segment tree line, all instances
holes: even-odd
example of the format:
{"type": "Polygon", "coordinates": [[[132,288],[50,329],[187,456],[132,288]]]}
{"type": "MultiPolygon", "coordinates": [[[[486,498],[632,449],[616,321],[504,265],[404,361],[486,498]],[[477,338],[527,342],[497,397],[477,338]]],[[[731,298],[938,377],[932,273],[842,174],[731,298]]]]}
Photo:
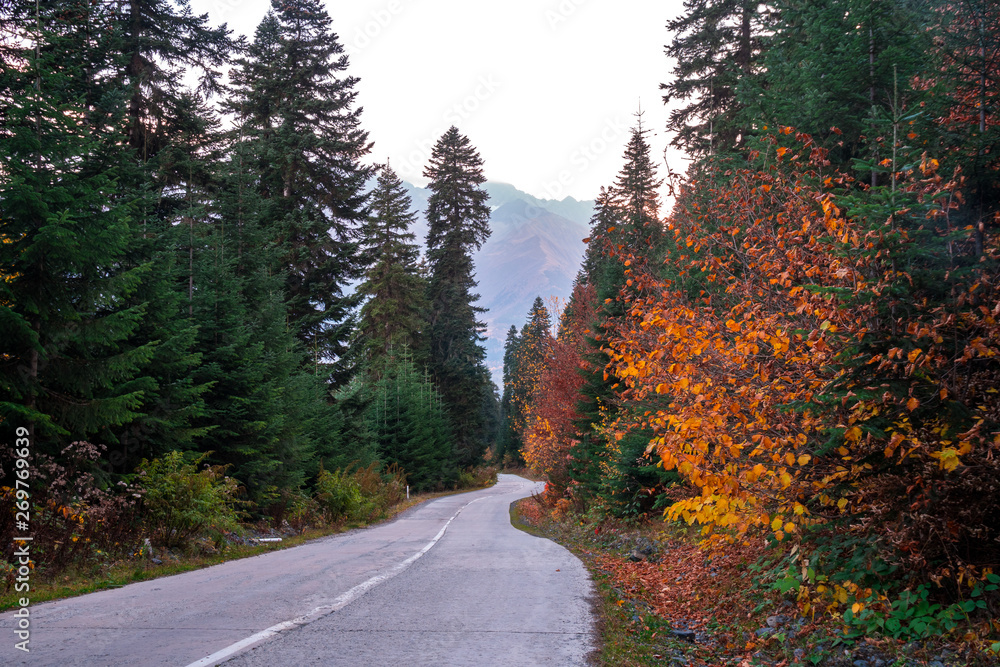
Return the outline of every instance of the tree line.
{"type": "Polygon", "coordinates": [[[94,3],[82,0],[13,1],[0,10],[0,103],[3,107],[0,146],[0,424],[12,443],[14,428],[29,427],[37,461],[67,462],[82,443],[101,452],[90,465],[100,488],[133,478],[138,464],[177,451],[226,471],[262,509],[277,494],[314,485],[322,470],[396,465],[419,490],[451,486],[462,470],[481,462],[497,427],[498,400],[485,365],[472,255],[491,233],[481,156],[454,126],[436,142],[425,172],[431,188],[425,258],[415,243],[410,199],[391,166],[369,164],[372,144],[356,101],[358,85],[324,5],[317,0],[275,0],[251,39],[235,39],[229,29],[168,0],[94,3]]]}
{"type": "Polygon", "coordinates": [[[911,630],[883,624],[909,593],[956,603],[938,630],[953,628],[954,616],[986,607],[981,595],[1000,559],[997,456],[1000,445],[1000,296],[1000,193],[998,189],[1000,20],[995,3],[891,0],[782,1],[696,0],[667,25],[674,78],[662,85],[674,146],[693,156],[686,175],[666,174],[674,208],[664,215],[658,193],[661,187],[640,115],[616,179],[598,198],[584,263],[554,336],[549,330],[551,315],[538,300],[523,329],[508,332],[503,407],[507,434],[531,468],[548,477],[547,500],[562,512],[573,508],[639,518],[656,514],[695,526],[716,547],[762,537],[790,555],[783,590],[796,589],[801,610],[835,612],[846,621],[897,633],[911,630]]]}

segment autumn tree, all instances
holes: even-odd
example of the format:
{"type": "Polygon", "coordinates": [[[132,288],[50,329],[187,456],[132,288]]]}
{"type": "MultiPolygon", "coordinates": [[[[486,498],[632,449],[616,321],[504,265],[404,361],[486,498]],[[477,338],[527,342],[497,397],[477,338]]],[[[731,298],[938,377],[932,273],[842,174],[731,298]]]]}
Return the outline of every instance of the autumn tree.
{"type": "Polygon", "coordinates": [[[534,392],[540,375],[545,365],[552,339],[551,330],[551,317],[541,297],[536,297],[518,337],[516,347],[513,351],[515,358],[513,362],[516,369],[510,380],[510,423],[523,441],[527,414],[534,401],[534,392]]]}
{"type": "Polygon", "coordinates": [[[556,501],[565,495],[571,484],[569,472],[570,452],[576,443],[577,431],[575,424],[580,418],[576,408],[584,378],[580,372],[583,362],[582,353],[587,350],[586,332],[594,318],[596,306],[596,296],[593,286],[577,282],[567,306],[561,315],[558,336],[548,342],[545,358],[532,390],[532,401],[526,410],[523,454],[526,462],[533,471],[544,476],[548,484],[546,493],[549,500],[556,501]]]}
{"type": "MultiPolygon", "coordinates": [[[[686,191],[671,221],[681,270],[718,287],[692,298],[682,279],[636,276],[639,286],[611,344],[613,374],[625,384],[630,401],[661,395],[669,401],[635,423],[653,427],[652,445],[665,468],[677,471],[700,492],[671,506],[667,515],[702,524],[704,533],[725,541],[763,528],[780,540],[801,540],[816,527],[840,526],[843,530],[881,539],[880,557],[927,574],[975,570],[995,556],[980,536],[996,531],[994,500],[975,494],[995,477],[992,452],[1000,441],[993,396],[981,392],[998,369],[990,359],[999,334],[987,303],[997,303],[991,286],[1000,254],[991,251],[973,268],[953,253],[975,253],[970,228],[947,234],[957,180],[942,176],[935,159],[902,158],[888,186],[857,191],[850,175],[828,171],[827,153],[806,135],[787,127],[760,147],[777,155],[769,168],[729,170],[686,191]],[[922,536],[950,531],[948,539],[929,545],[922,536]],[[968,384],[954,382],[956,366],[971,379],[968,384]]],[[[814,590],[803,580],[803,604],[830,604],[834,589],[814,590]]],[[[843,599],[863,599],[858,580],[842,584],[843,599]]]]}

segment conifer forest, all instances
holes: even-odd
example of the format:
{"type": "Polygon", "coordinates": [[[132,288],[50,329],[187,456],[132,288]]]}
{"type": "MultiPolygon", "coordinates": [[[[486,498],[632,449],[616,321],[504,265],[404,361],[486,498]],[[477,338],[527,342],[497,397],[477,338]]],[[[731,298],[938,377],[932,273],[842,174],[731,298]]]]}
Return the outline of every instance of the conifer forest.
{"type": "Polygon", "coordinates": [[[547,482],[541,503],[549,514],[689,526],[707,551],[766,544],[784,568],[774,583],[804,614],[832,616],[849,631],[904,638],[957,633],[976,640],[1000,640],[1000,81],[1000,6],[990,0],[688,0],[662,31],[663,61],[644,64],[670,109],[667,127],[653,127],[637,113],[615,178],[599,191],[571,299],[558,305],[541,293],[519,327],[506,332],[501,387],[490,378],[474,256],[491,234],[485,163],[471,137],[453,125],[437,141],[425,166],[427,237],[415,235],[416,208],[392,165],[375,163],[351,63],[322,0],[276,0],[251,38],[240,38],[174,0],[8,0],[0,5],[0,533],[8,552],[17,495],[18,443],[29,442],[37,567],[57,572],[106,559],[135,558],[145,537],[170,547],[260,521],[303,526],[379,516],[407,493],[474,488],[504,468],[526,470],[547,482]],[[653,128],[689,158],[683,174],[669,170],[649,146],[653,128]]]}

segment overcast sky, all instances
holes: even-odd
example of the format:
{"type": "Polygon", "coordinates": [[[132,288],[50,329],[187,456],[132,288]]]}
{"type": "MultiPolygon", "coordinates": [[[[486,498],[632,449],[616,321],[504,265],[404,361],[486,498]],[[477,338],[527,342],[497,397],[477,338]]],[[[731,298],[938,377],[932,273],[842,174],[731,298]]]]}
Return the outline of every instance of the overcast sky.
{"type": "MultiPolygon", "coordinates": [[[[656,162],[662,168],[667,137],[663,131],[667,115],[658,88],[672,69],[663,54],[667,19],[682,12],[682,0],[326,0],[333,27],[350,55],[349,73],[360,78],[358,101],[364,109],[361,121],[375,143],[371,161],[389,161],[402,178],[423,186],[422,172],[434,143],[452,123],[480,150],[487,179],[511,183],[540,198],[594,199],[600,186],[611,184],[622,164],[622,154],[640,102],[656,162]]],[[[190,0],[195,13],[208,13],[214,25],[225,21],[236,33],[251,36],[269,7],[269,0],[190,0]]],[[[683,156],[672,149],[667,157],[675,171],[682,167],[683,156]]]]}

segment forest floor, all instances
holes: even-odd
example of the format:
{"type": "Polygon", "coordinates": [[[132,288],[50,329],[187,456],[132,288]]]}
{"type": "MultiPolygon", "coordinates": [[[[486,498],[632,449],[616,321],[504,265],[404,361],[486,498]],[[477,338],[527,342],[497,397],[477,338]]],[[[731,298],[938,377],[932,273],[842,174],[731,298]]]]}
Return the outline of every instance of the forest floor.
{"type": "Polygon", "coordinates": [[[569,515],[556,518],[537,498],[525,498],[511,506],[512,523],[523,530],[561,543],[582,559],[592,575],[598,595],[595,603],[600,625],[601,643],[597,664],[619,667],[661,665],[698,667],[767,665],[771,666],[818,665],[833,667],[983,667],[1000,665],[996,657],[972,643],[940,639],[912,642],[872,637],[847,640],[835,619],[809,619],[799,616],[797,606],[767,584],[766,547],[734,547],[723,553],[710,554],[700,549],[691,533],[662,522],[633,525],[604,521],[595,524],[586,517],[569,515]]]}

